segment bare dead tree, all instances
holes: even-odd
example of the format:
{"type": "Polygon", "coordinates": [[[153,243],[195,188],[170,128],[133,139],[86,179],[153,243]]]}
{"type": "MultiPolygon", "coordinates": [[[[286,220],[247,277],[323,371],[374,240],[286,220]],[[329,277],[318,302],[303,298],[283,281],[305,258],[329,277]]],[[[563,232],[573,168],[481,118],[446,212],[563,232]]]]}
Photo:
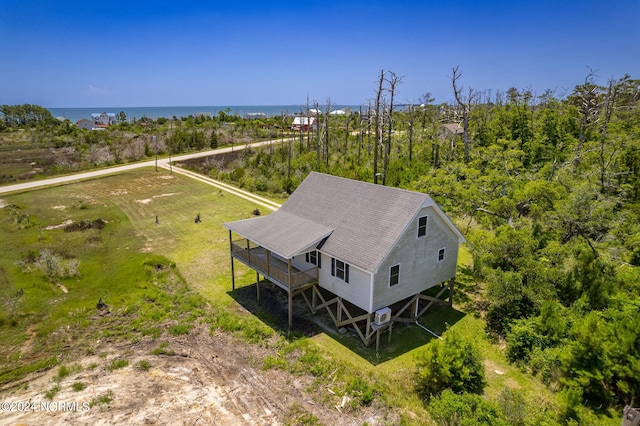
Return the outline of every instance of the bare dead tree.
{"type": "Polygon", "coordinates": [[[333,105],[330,98],[327,98],[325,110],[325,130],[323,148],[323,158],[327,167],[329,166],[330,144],[330,132],[331,130],[330,125],[330,121],[331,113],[333,110],[333,105]]]}
{"type": "Polygon", "coordinates": [[[358,127],[359,125],[358,134],[357,159],[357,164],[358,168],[360,167],[361,163],[361,155],[363,140],[364,135],[363,134],[363,120],[362,105],[360,105],[359,108],[359,117],[358,115],[359,120],[358,127]]]}
{"type": "Polygon", "coordinates": [[[304,133],[308,127],[308,121],[304,121],[305,116],[302,111],[300,111],[298,116],[300,124],[299,127],[298,131],[299,135],[299,142],[298,153],[300,156],[303,152],[304,148],[303,141],[304,143],[304,133]]]}
{"type": "Polygon", "coordinates": [[[430,92],[426,92],[420,99],[422,109],[421,124],[421,128],[423,135],[424,133],[426,128],[428,109],[430,104],[435,100],[430,92]]]}
{"type": "Polygon", "coordinates": [[[374,180],[374,184],[378,184],[378,152],[380,143],[382,136],[382,123],[381,104],[383,93],[383,86],[385,79],[385,71],[381,69],[380,75],[377,82],[378,84],[376,92],[375,107],[375,126],[374,130],[375,134],[373,166],[374,180]]]}
{"type": "Polygon", "coordinates": [[[345,141],[343,157],[343,168],[345,167],[346,163],[346,159],[348,150],[349,140],[349,126],[351,119],[351,115],[350,110],[347,110],[345,116],[345,141]]]}
{"type": "Polygon", "coordinates": [[[458,81],[462,75],[459,70],[459,66],[453,67],[453,72],[451,80],[455,98],[458,105],[462,112],[463,124],[464,159],[466,164],[471,161],[469,143],[468,126],[471,109],[475,96],[475,92],[470,87],[466,97],[462,96],[463,88],[458,85],[458,81]]]}
{"type": "Polygon", "coordinates": [[[367,154],[371,156],[371,149],[372,145],[371,140],[371,129],[373,112],[372,105],[372,99],[368,99],[367,110],[367,121],[366,126],[367,140],[367,154]]]}
{"type": "Polygon", "coordinates": [[[310,142],[311,127],[310,111],[310,107],[309,96],[307,95],[305,107],[305,114],[307,126],[306,134],[307,138],[306,144],[307,146],[307,152],[309,152],[311,148],[310,142]]]}
{"type": "Polygon", "coordinates": [[[413,163],[412,162],[413,140],[413,134],[415,114],[414,105],[412,99],[409,103],[408,112],[409,112],[408,117],[408,142],[409,160],[409,164],[413,163]]]}
{"type": "Polygon", "coordinates": [[[393,118],[394,98],[397,91],[397,87],[402,81],[403,77],[399,77],[393,71],[388,71],[386,79],[385,79],[388,84],[388,90],[390,94],[390,103],[388,112],[387,127],[387,138],[385,143],[383,167],[382,185],[386,185],[386,178],[388,174],[388,168],[390,159],[391,147],[391,139],[393,131],[393,118]]]}
{"type": "MultiPolygon", "coordinates": [[[[422,111],[421,120],[421,130],[422,138],[426,137],[425,136],[426,125],[429,118],[433,118],[430,109],[430,104],[435,100],[432,96],[430,92],[427,92],[420,98],[422,111]]],[[[435,168],[439,167],[439,138],[434,138],[432,133],[431,137],[432,139],[432,160],[435,168]]],[[[410,154],[411,156],[411,149],[410,154]]]]}
{"type": "Polygon", "coordinates": [[[317,167],[320,168],[321,160],[321,145],[320,140],[321,132],[320,123],[318,123],[319,113],[318,114],[319,108],[318,101],[314,99],[314,113],[316,124],[316,147],[317,163],[317,167]]]}
{"type": "Polygon", "coordinates": [[[581,116],[580,133],[574,153],[574,173],[576,173],[579,166],[583,148],[590,128],[597,120],[599,112],[599,88],[592,81],[595,74],[591,69],[585,79],[585,83],[576,88],[576,94],[580,101],[580,106],[579,111],[581,116]]]}
{"type": "Polygon", "coordinates": [[[631,78],[627,75],[619,80],[610,79],[605,97],[603,118],[600,130],[600,147],[599,158],[601,191],[604,193],[609,185],[606,181],[606,175],[608,169],[614,161],[615,156],[618,150],[614,145],[607,153],[607,146],[608,126],[611,120],[622,86],[626,84],[631,78]]]}

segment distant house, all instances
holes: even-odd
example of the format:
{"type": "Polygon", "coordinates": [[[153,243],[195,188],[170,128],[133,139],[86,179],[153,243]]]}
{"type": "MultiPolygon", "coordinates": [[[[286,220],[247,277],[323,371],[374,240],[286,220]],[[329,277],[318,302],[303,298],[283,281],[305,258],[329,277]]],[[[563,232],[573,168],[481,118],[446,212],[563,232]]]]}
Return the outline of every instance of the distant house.
{"type": "Polygon", "coordinates": [[[260,112],[253,112],[251,113],[245,113],[245,114],[244,118],[250,120],[259,120],[266,119],[266,113],[260,112]]]}
{"type": "MultiPolygon", "coordinates": [[[[226,223],[230,237],[232,272],[234,259],[239,260],[287,292],[289,299],[289,327],[292,327],[292,298],[301,293],[314,312],[325,307],[338,327],[352,326],[367,346],[375,337],[377,343],[381,331],[390,330],[394,321],[414,322],[434,303],[444,302],[438,298],[447,290],[450,304],[457,267],[458,247],[465,239],[455,226],[429,195],[312,172],[277,211],[266,216],[226,223]],[[423,294],[428,290],[438,286],[439,294],[423,294]],[[241,238],[233,239],[234,232],[241,238]]],[[[235,278],[231,277],[235,289],[235,278]]]]}
{"type": "Polygon", "coordinates": [[[317,130],[317,122],[315,117],[307,117],[295,116],[291,128],[291,129],[295,131],[302,131],[317,130]]]}
{"type": "Polygon", "coordinates": [[[76,124],[77,128],[81,129],[90,130],[94,127],[94,122],[91,120],[85,118],[81,118],[76,124]]]}
{"type": "Polygon", "coordinates": [[[459,123],[448,123],[442,125],[440,129],[440,139],[448,139],[452,137],[461,136],[464,134],[464,130],[463,126],[459,123]]]}
{"type": "Polygon", "coordinates": [[[109,113],[103,112],[101,113],[93,113],[92,115],[94,127],[107,127],[112,124],[116,123],[116,113],[109,113]]]}

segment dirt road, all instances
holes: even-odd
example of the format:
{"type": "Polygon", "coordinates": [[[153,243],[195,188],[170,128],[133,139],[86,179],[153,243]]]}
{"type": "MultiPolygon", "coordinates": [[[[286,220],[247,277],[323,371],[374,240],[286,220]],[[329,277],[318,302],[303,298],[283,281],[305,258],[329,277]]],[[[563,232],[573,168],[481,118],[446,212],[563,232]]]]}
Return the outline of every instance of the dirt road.
{"type": "Polygon", "coordinates": [[[253,148],[263,146],[272,143],[279,143],[283,141],[280,140],[276,141],[264,141],[242,146],[229,147],[195,153],[176,156],[170,158],[162,158],[124,165],[63,176],[58,177],[3,186],[0,186],[0,194],[6,193],[17,192],[37,188],[71,183],[80,181],[128,171],[139,168],[156,166],[170,169],[170,163],[183,161],[196,158],[204,157],[241,150],[248,147],[253,148]]]}

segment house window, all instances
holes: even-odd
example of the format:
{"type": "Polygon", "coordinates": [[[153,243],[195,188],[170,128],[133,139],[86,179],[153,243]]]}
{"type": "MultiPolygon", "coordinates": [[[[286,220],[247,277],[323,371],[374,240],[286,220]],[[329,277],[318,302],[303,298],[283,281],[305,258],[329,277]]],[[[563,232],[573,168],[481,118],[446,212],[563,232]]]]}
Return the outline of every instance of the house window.
{"type": "Polygon", "coordinates": [[[444,260],[445,258],[445,248],[441,248],[438,252],[438,262],[440,262],[444,260]]]}
{"type": "Polygon", "coordinates": [[[423,217],[419,217],[418,222],[418,235],[417,233],[418,238],[421,237],[426,236],[427,231],[428,217],[429,216],[421,216],[423,217]]]}
{"type": "Polygon", "coordinates": [[[332,258],[332,263],[331,274],[344,281],[349,284],[349,264],[339,260],[332,258]]]}
{"type": "Polygon", "coordinates": [[[399,265],[394,265],[390,267],[389,285],[390,287],[399,284],[400,265],[398,264],[399,265]]]}
{"type": "Polygon", "coordinates": [[[315,265],[319,267],[321,267],[321,257],[317,250],[316,252],[314,249],[314,251],[306,253],[305,256],[306,262],[315,265]]]}

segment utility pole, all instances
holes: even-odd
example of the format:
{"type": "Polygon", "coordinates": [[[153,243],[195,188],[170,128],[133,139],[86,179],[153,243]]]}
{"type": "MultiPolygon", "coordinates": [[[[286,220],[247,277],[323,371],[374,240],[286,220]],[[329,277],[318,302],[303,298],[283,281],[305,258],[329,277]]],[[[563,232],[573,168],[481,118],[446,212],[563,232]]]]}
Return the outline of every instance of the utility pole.
{"type": "Polygon", "coordinates": [[[155,154],[155,170],[157,173],[158,169],[158,154],[157,139],[156,135],[153,135],[152,138],[153,144],[154,142],[155,154]]]}

